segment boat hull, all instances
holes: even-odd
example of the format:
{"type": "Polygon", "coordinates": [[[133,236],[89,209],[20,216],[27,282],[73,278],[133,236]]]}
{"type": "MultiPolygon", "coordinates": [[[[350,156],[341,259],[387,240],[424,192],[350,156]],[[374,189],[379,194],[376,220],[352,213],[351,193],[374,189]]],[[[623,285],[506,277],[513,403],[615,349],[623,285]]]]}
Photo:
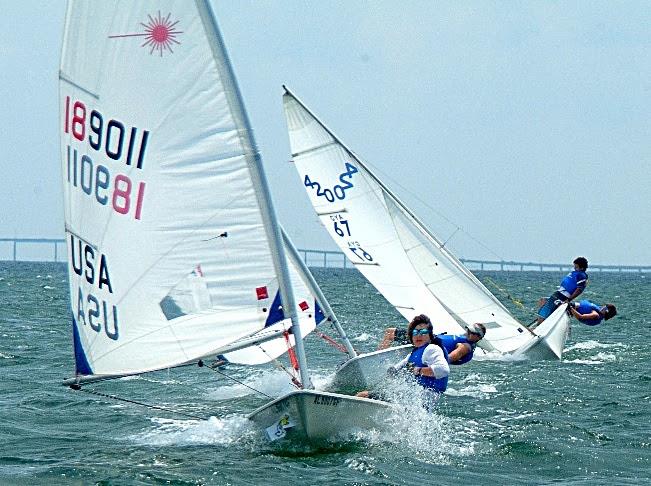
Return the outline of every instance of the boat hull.
{"type": "Polygon", "coordinates": [[[570,318],[566,312],[567,305],[563,304],[534,330],[535,339],[512,354],[515,356],[521,356],[533,360],[560,360],[570,331],[570,318]]]}
{"type": "Polygon", "coordinates": [[[362,354],[350,359],[341,365],[336,371],[330,382],[324,386],[324,390],[331,391],[353,393],[361,390],[372,389],[386,378],[388,369],[402,360],[412,349],[412,345],[402,345],[404,346],[393,347],[369,353],[362,354]]]}
{"type": "Polygon", "coordinates": [[[298,390],[289,393],[253,411],[248,418],[264,430],[269,440],[288,439],[298,439],[312,441],[334,440],[349,438],[356,432],[382,428],[392,407],[388,402],[313,390],[298,390]]]}

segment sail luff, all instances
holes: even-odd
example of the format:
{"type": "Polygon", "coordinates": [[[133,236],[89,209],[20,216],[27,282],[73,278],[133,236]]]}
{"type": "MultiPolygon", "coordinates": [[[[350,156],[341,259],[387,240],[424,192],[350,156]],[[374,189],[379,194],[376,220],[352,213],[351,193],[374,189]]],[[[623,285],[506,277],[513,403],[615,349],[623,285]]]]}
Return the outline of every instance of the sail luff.
{"type": "Polygon", "coordinates": [[[229,73],[228,80],[230,88],[225,91],[231,95],[231,108],[237,113],[246,129],[244,133],[240,133],[240,138],[248,144],[249,150],[246,157],[260,207],[264,216],[263,221],[270,245],[274,264],[279,282],[279,287],[283,304],[283,314],[292,321],[292,330],[295,340],[295,347],[300,369],[301,379],[304,387],[311,387],[300,326],[296,312],[296,305],[289,274],[287,261],[282,242],[281,230],[274,207],[266,177],[256,145],[240,91],[235,79],[235,75],[222,39],[212,7],[206,0],[197,0],[197,6],[206,26],[211,28],[213,35],[208,35],[213,41],[212,46],[221,50],[223,57],[225,70],[229,73]]]}
{"type": "Polygon", "coordinates": [[[286,86],[282,85],[286,94],[290,95],[300,106],[314,118],[317,122],[367,173],[380,187],[412,221],[417,229],[425,236],[437,245],[442,254],[482,292],[504,311],[511,315],[507,308],[452,254],[448,251],[444,244],[433,234],[429,230],[422,222],[402,201],[395,193],[382,182],[374,172],[370,170],[364,162],[349,148],[293,93],[286,86]]]}
{"type": "Polygon", "coordinates": [[[357,354],[329,303],[315,279],[301,258],[296,248],[283,228],[282,233],[285,245],[289,252],[291,257],[295,264],[302,273],[311,290],[316,297],[322,309],[325,313],[327,317],[332,323],[343,341],[347,351],[351,357],[357,356],[357,354]]]}

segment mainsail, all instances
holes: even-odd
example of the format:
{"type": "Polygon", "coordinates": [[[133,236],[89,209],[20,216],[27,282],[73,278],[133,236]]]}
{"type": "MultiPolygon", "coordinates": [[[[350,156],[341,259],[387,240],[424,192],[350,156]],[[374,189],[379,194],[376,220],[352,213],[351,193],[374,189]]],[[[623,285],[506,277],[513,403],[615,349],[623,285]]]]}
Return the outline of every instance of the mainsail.
{"type": "Polygon", "coordinates": [[[97,2],[70,1],[68,5],[60,70],[60,123],[65,216],[69,258],[69,278],[77,375],[116,376],[167,368],[214,354],[241,340],[273,326],[289,329],[291,318],[314,322],[315,298],[294,270],[290,273],[301,294],[294,298],[280,237],[259,158],[229,62],[209,6],[204,2],[169,1],[97,2]]]}
{"type": "Polygon", "coordinates": [[[436,332],[460,333],[463,325],[474,322],[484,322],[488,329],[486,337],[482,342],[483,347],[505,353],[516,351],[536,337],[515,319],[498,299],[458,260],[378,178],[375,174],[297,99],[287,89],[283,97],[293,161],[312,204],[331,237],[358,269],[407,320],[423,312],[431,317],[436,332]]]}

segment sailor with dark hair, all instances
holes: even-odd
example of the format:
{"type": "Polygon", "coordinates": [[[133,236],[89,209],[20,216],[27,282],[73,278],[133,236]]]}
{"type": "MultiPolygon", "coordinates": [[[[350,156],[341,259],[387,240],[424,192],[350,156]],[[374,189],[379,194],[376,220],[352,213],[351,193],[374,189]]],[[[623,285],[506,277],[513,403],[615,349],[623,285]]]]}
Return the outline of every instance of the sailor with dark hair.
{"type": "Polygon", "coordinates": [[[539,324],[552,314],[561,304],[571,301],[580,295],[584,290],[588,281],[588,276],[586,272],[589,263],[585,257],[578,257],[573,262],[574,266],[574,270],[569,273],[564,277],[556,291],[544,302],[538,311],[537,325],[539,324]]]}
{"type": "MultiPolygon", "coordinates": [[[[417,383],[427,390],[439,393],[446,391],[450,369],[447,359],[447,353],[439,337],[434,335],[432,323],[426,315],[422,314],[413,318],[407,329],[407,334],[413,347],[410,354],[389,370],[393,375],[401,370],[406,370],[415,376],[417,383]]],[[[378,397],[377,393],[362,391],[356,396],[371,398],[378,397]]]]}
{"type": "Polygon", "coordinates": [[[582,300],[579,302],[571,302],[568,308],[569,312],[578,320],[584,324],[592,326],[598,325],[605,320],[608,320],[617,315],[616,307],[612,304],[605,304],[604,306],[600,306],[588,300],[582,300]]]}

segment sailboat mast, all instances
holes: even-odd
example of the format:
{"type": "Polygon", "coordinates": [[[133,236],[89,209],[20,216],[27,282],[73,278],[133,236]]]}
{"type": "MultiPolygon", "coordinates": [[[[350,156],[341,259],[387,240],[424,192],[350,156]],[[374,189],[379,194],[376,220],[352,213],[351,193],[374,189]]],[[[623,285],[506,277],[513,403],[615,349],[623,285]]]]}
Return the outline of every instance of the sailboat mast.
{"type": "Polygon", "coordinates": [[[211,47],[216,54],[214,59],[223,60],[222,69],[224,73],[223,80],[226,95],[234,115],[244,129],[239,133],[242,144],[245,149],[245,155],[260,208],[263,215],[263,221],[272,254],[274,267],[278,278],[284,316],[290,319],[292,324],[291,328],[295,341],[295,348],[300,370],[301,381],[304,388],[312,388],[308,372],[301,330],[296,312],[295,300],[289,276],[287,261],[282,242],[281,230],[276,215],[266,177],[262,165],[260,155],[254,140],[251,127],[227,52],[217,25],[216,18],[209,2],[202,0],[197,0],[196,4],[209,38],[211,47]]]}
{"type": "Polygon", "coordinates": [[[297,250],[283,228],[281,228],[284,242],[286,247],[295,263],[305,278],[310,288],[311,292],[313,292],[324,312],[332,322],[340,337],[344,342],[348,354],[352,357],[358,356],[344,330],[341,326],[329,303],[325,297],[313,276],[301,258],[297,250]]]}

